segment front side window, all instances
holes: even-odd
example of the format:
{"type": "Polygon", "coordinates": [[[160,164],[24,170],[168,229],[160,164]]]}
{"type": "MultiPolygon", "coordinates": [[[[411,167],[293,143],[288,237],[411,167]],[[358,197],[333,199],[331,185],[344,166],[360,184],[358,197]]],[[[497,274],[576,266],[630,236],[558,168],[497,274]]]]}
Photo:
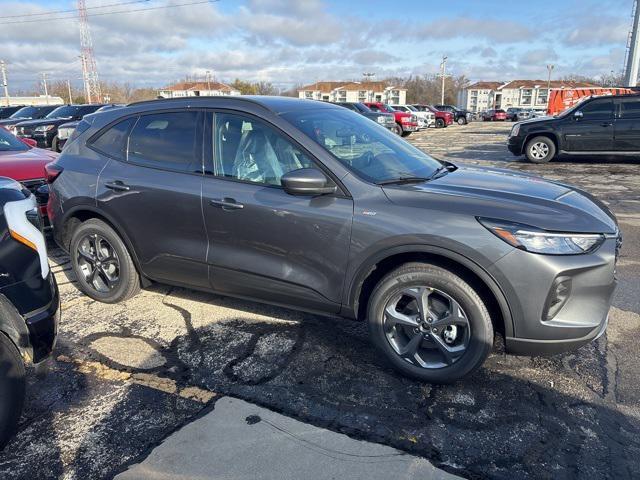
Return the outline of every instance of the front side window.
{"type": "Polygon", "coordinates": [[[295,111],[283,113],[282,117],[304,133],[357,175],[365,180],[375,183],[406,177],[430,177],[442,164],[388,130],[361,116],[345,110],[333,109],[313,110],[295,111]]]}
{"type": "Polygon", "coordinates": [[[196,173],[202,171],[201,150],[201,144],[198,140],[200,113],[192,111],[144,115],[139,117],[129,136],[127,155],[127,161],[141,165],[184,172],[196,173]]]}
{"type": "Polygon", "coordinates": [[[584,106],[580,110],[583,114],[583,118],[586,120],[592,120],[611,119],[613,112],[613,99],[605,99],[601,100],[597,100],[589,103],[584,106]]]}
{"type": "MultiPolygon", "coordinates": [[[[281,186],[281,178],[284,174],[297,169],[313,167],[313,162],[301,149],[279,132],[264,122],[251,117],[235,114],[218,113],[216,117],[213,142],[215,147],[214,164],[214,172],[216,176],[248,182],[266,185],[281,186]]],[[[350,113],[360,118],[359,114],[350,113]]]]}

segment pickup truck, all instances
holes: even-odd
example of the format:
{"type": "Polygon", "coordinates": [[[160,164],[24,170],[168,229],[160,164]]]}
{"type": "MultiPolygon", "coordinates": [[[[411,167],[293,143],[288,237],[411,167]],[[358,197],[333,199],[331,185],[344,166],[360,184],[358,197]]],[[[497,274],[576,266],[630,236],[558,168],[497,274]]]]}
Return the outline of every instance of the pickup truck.
{"type": "Polygon", "coordinates": [[[435,116],[435,124],[436,128],[444,128],[454,123],[454,117],[452,113],[439,110],[434,107],[430,105],[424,104],[415,104],[411,105],[419,111],[428,111],[432,112],[435,116]]]}
{"type": "Polygon", "coordinates": [[[452,105],[434,105],[435,108],[441,111],[449,112],[449,113],[453,114],[455,122],[460,125],[466,125],[471,119],[471,114],[468,110],[460,109],[452,105]]]}
{"type": "Polygon", "coordinates": [[[415,115],[395,110],[390,106],[381,102],[364,102],[365,105],[373,111],[376,112],[390,113],[394,115],[397,128],[395,132],[404,137],[408,136],[413,132],[418,130],[418,120],[415,115]]]}

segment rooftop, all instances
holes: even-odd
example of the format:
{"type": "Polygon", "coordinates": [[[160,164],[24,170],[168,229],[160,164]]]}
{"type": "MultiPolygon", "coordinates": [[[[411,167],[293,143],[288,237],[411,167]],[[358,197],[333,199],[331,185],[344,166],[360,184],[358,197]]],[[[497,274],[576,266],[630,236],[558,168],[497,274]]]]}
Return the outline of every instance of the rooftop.
{"type": "Polygon", "coordinates": [[[406,90],[405,88],[396,86],[384,81],[359,82],[349,81],[351,82],[339,81],[323,81],[321,82],[317,82],[302,87],[297,91],[320,91],[324,93],[329,93],[335,90],[360,91],[360,90],[379,91],[383,91],[386,89],[391,88],[401,90],[406,90]]]}
{"type": "Polygon", "coordinates": [[[222,91],[226,92],[237,91],[237,90],[226,84],[214,81],[206,82],[181,82],[159,89],[159,91],[222,91]]]}

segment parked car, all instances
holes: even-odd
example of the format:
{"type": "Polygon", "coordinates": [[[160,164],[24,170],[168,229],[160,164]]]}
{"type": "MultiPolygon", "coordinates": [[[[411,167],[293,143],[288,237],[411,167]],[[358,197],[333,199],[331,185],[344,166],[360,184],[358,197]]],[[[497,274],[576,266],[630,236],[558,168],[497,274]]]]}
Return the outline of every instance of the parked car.
{"type": "Polygon", "coordinates": [[[59,106],[57,105],[53,105],[49,106],[29,106],[23,107],[4,120],[0,120],[0,126],[8,127],[25,120],[36,119],[43,118],[59,106]]]}
{"type": "Polygon", "coordinates": [[[25,362],[31,363],[36,366],[36,372],[48,357],[54,347],[60,311],[58,291],[54,276],[49,269],[46,246],[35,198],[18,183],[9,178],[0,178],[0,450],[4,447],[14,433],[20,418],[25,397],[25,362]]]}
{"type": "Polygon", "coordinates": [[[472,118],[472,113],[465,109],[460,109],[452,105],[434,105],[435,108],[441,111],[445,111],[453,114],[453,121],[460,125],[467,125],[472,118]]]}
{"type": "Polygon", "coordinates": [[[419,111],[428,111],[434,114],[435,118],[435,124],[436,128],[444,128],[454,123],[453,116],[450,112],[441,111],[430,105],[422,104],[415,104],[411,106],[413,106],[419,111]]]}
{"type": "Polygon", "coordinates": [[[530,109],[526,109],[518,107],[509,107],[506,111],[506,119],[514,122],[527,119],[532,118],[532,112],[530,109]]]}
{"type": "Polygon", "coordinates": [[[401,111],[415,115],[418,119],[420,129],[435,126],[435,115],[430,111],[419,111],[414,107],[410,105],[390,105],[395,110],[401,111]]]}
{"type": "Polygon", "coordinates": [[[336,104],[356,112],[373,121],[398,134],[400,134],[399,130],[396,124],[394,115],[390,113],[380,112],[375,112],[368,107],[364,103],[356,102],[337,102],[336,104]]]}
{"type": "Polygon", "coordinates": [[[506,111],[499,109],[492,109],[485,111],[482,115],[482,121],[505,121],[507,118],[506,111]]]}
{"type": "Polygon", "coordinates": [[[364,102],[365,105],[375,112],[389,113],[394,115],[396,126],[395,133],[401,136],[405,137],[418,130],[418,121],[416,116],[407,112],[397,111],[388,105],[381,102],[364,102]]]}
{"type": "MultiPolygon", "coordinates": [[[[58,128],[56,148],[54,151],[61,152],[66,142],[71,136],[80,122],[82,120],[73,120],[75,121],[68,122],[61,124],[58,128]]],[[[101,107],[97,109],[94,113],[96,113],[107,110],[113,108],[118,108],[124,106],[123,104],[109,104],[101,107]]]]}
{"type": "Polygon", "coordinates": [[[0,120],[5,119],[9,117],[14,113],[24,107],[20,105],[21,106],[10,106],[0,107],[0,120]]]}
{"type": "Polygon", "coordinates": [[[637,114],[640,110],[640,95],[591,97],[563,112],[556,117],[538,118],[516,123],[511,130],[508,141],[508,148],[516,157],[524,154],[531,163],[546,163],[553,159],[557,154],[586,155],[590,156],[615,154],[637,156],[640,152],[640,137],[637,133],[640,128],[640,119],[637,114]]]}
{"type": "Polygon", "coordinates": [[[471,373],[482,364],[492,348],[495,330],[503,333],[508,351],[523,354],[548,354],[578,347],[604,334],[615,281],[615,261],[620,239],[616,219],[606,207],[578,189],[511,171],[440,162],[360,115],[333,104],[278,97],[229,96],[155,100],[93,115],[91,124],[67,144],[61,156],[51,165],[49,211],[56,242],[69,253],[80,290],[97,301],[115,303],[131,297],[152,280],[366,321],[373,342],[387,361],[401,372],[427,382],[451,382],[471,373]]]}
{"type": "Polygon", "coordinates": [[[58,139],[57,135],[59,126],[72,120],[80,120],[83,116],[94,112],[103,105],[93,104],[89,105],[65,105],[57,108],[41,119],[23,121],[14,125],[15,134],[20,137],[34,138],[40,148],[50,148],[57,152],[57,147],[58,139]]]}
{"type": "Polygon", "coordinates": [[[19,139],[4,128],[0,126],[0,176],[11,178],[18,181],[34,195],[37,200],[41,214],[46,215],[46,207],[48,196],[48,187],[45,181],[44,166],[58,158],[55,153],[30,146],[26,143],[31,139],[19,139]]]}

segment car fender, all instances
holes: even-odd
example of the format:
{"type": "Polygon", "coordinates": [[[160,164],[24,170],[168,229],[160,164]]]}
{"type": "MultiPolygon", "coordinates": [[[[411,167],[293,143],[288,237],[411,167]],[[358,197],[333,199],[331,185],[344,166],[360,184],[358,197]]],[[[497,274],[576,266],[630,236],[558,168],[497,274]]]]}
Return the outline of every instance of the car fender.
{"type": "Polygon", "coordinates": [[[33,353],[30,345],[29,336],[29,332],[25,321],[10,301],[2,294],[0,294],[0,334],[5,334],[18,349],[23,357],[27,357],[31,361],[33,358],[33,353]]]}
{"type": "Polygon", "coordinates": [[[426,244],[405,243],[380,250],[369,256],[360,264],[352,278],[347,280],[348,289],[346,291],[345,305],[357,312],[358,308],[357,304],[363,282],[369,275],[376,265],[383,260],[392,256],[405,253],[420,253],[433,254],[446,258],[463,266],[472,272],[484,282],[496,298],[504,320],[505,331],[508,336],[513,336],[514,329],[512,312],[506,295],[493,275],[476,261],[455,251],[439,246],[431,244],[426,244]]]}

